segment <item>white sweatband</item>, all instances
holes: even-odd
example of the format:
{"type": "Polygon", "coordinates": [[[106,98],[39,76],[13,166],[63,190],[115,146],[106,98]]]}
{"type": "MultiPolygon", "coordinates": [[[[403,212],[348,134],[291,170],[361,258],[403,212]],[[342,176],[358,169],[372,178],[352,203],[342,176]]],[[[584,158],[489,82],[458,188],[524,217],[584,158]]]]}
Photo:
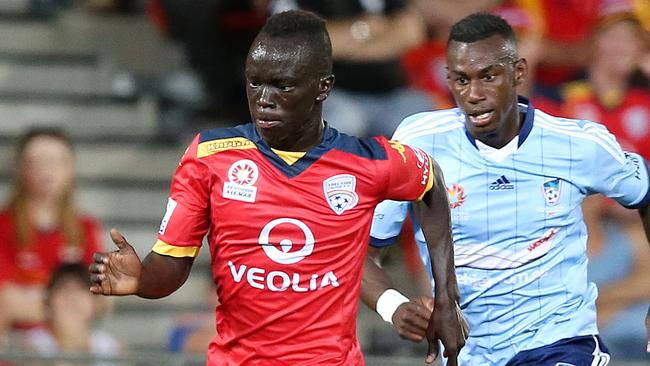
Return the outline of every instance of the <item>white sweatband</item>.
{"type": "Polygon", "coordinates": [[[387,322],[392,324],[392,317],[397,309],[401,304],[411,301],[405,296],[396,290],[394,289],[388,289],[381,294],[377,301],[376,306],[376,310],[379,315],[387,322]]]}

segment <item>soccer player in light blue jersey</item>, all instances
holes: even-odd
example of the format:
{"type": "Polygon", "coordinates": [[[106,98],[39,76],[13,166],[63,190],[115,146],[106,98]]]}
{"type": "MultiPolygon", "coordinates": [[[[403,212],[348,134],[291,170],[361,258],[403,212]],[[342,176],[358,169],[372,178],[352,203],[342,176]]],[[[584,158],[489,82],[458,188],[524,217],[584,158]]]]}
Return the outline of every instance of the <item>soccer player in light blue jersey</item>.
{"type": "MultiPolygon", "coordinates": [[[[444,174],[450,201],[457,279],[461,294],[460,306],[469,324],[469,338],[459,357],[459,365],[578,365],[605,366],[611,357],[598,335],[595,303],[598,289],[587,280],[586,233],[580,204],[587,195],[601,193],[616,200],[625,207],[639,209],[648,236],[650,232],[650,181],[646,162],[637,154],[622,151],[614,137],[599,123],[554,117],[534,108],[529,101],[517,95],[516,88],[526,80],[527,62],[518,56],[514,32],[504,20],[494,15],[480,13],[468,16],[453,26],[448,41],[447,58],[448,82],[458,108],[417,114],[404,120],[394,134],[394,139],[421,148],[436,159],[444,174]]],[[[423,298],[409,300],[396,290],[379,263],[388,246],[394,242],[407,215],[412,215],[413,207],[407,202],[385,201],[376,209],[371,232],[371,243],[363,280],[363,300],[394,326],[403,338],[421,340],[432,308],[423,298]]],[[[416,239],[422,254],[426,254],[424,236],[416,223],[416,239]]]]}

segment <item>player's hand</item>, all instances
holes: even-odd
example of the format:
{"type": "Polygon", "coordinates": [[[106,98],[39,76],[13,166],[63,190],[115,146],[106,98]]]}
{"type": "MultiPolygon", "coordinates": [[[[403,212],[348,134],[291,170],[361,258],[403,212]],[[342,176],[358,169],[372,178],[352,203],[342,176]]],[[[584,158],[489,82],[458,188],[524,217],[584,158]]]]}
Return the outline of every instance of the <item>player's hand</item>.
{"type": "Polygon", "coordinates": [[[400,305],[396,310],[392,318],[393,324],[397,332],[401,338],[416,342],[420,342],[425,338],[427,329],[434,305],[434,301],[433,297],[423,296],[400,305]]]}
{"type": "Polygon", "coordinates": [[[430,364],[434,362],[439,353],[439,346],[438,341],[441,341],[445,349],[443,354],[447,359],[447,366],[456,366],[458,354],[465,344],[465,340],[469,333],[469,328],[457,303],[453,302],[448,302],[443,304],[437,299],[427,330],[427,338],[430,346],[424,363],[430,364]]]}
{"type": "Polygon", "coordinates": [[[109,235],[119,250],[106,253],[95,253],[93,257],[94,262],[89,266],[91,285],[90,290],[93,294],[110,295],[128,295],[137,293],[139,285],[139,279],[142,267],[141,261],[133,248],[126,240],[116,229],[112,229],[109,235]]]}

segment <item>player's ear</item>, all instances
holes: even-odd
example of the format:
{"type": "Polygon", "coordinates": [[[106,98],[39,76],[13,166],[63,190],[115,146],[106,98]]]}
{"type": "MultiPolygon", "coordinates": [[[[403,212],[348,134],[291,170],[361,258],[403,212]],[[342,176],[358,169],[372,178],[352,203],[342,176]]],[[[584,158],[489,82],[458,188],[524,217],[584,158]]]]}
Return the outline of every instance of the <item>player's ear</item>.
{"type": "Polygon", "coordinates": [[[318,102],[323,102],[328,96],[334,85],[335,78],[333,74],[329,74],[331,75],[324,76],[319,79],[319,93],[315,100],[318,102]]]}
{"type": "Polygon", "coordinates": [[[517,60],[513,63],[514,71],[514,80],[515,86],[519,86],[525,83],[528,73],[528,66],[527,62],[525,58],[521,58],[517,60]]]}

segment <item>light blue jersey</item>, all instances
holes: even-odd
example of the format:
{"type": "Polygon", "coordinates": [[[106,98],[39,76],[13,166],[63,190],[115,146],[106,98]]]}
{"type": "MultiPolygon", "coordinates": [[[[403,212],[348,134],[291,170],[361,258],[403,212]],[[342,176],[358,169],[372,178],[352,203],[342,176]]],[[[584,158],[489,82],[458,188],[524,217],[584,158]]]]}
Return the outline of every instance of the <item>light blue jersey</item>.
{"type": "MultiPolygon", "coordinates": [[[[481,154],[478,149],[487,150],[467,132],[464,125],[465,117],[458,108],[417,114],[403,120],[393,138],[429,152],[442,168],[450,198],[457,279],[461,297],[461,306],[470,326],[470,337],[460,355],[460,365],[503,365],[520,351],[550,344],[563,338],[597,334],[595,301],[598,289],[587,280],[586,228],[583,222],[581,204],[586,195],[600,192],[627,207],[633,208],[650,201],[650,185],[646,163],[639,155],[622,151],[615,139],[600,123],[553,117],[535,109],[522,97],[519,106],[526,116],[519,135],[509,147],[481,154]]],[[[371,245],[379,247],[394,242],[410,209],[408,202],[385,201],[377,207],[371,231],[371,245]]],[[[421,230],[416,224],[416,238],[423,259],[431,276],[427,250],[421,230]]]]}

